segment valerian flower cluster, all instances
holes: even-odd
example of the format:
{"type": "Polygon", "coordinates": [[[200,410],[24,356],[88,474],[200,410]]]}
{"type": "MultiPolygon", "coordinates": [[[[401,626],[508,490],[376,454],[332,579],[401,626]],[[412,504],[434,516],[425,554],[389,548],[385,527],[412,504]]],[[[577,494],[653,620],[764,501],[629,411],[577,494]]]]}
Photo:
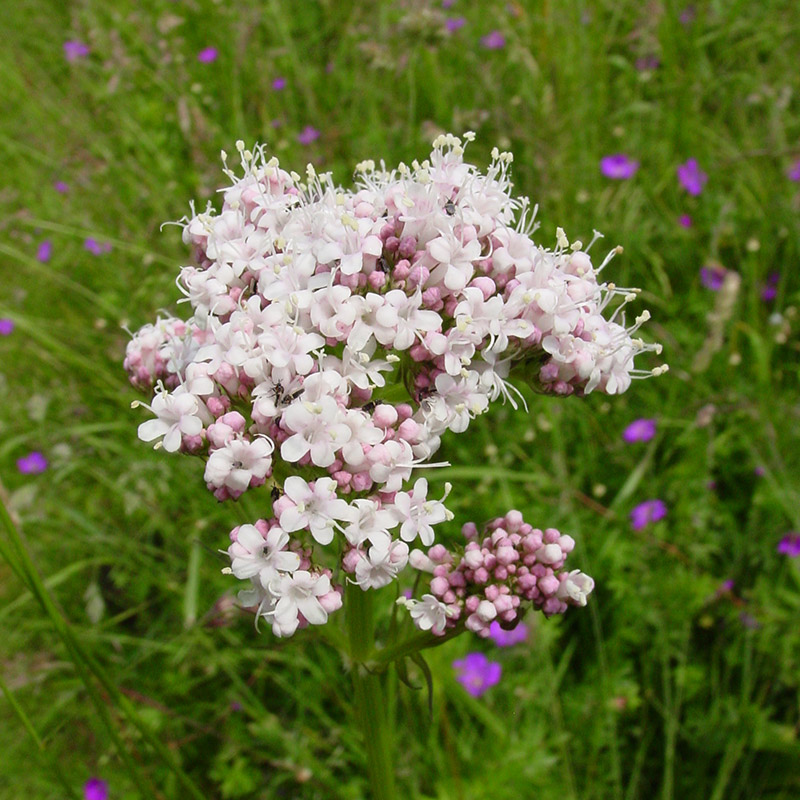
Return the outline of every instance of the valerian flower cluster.
{"type": "MultiPolygon", "coordinates": [[[[570,243],[559,229],[555,251],[533,243],[535,210],[526,199],[511,196],[510,154],[495,151],[485,174],[463,160],[464,140],[446,134],[435,141],[429,160],[389,170],[368,160],[357,166],[355,189],[343,190],[309,166],[305,177],[284,170],[259,147],[253,154],[238,143],[244,175],[225,169],[233,185],[224,190],[221,214],[209,209],[184,220],[183,239],[194,248],[196,265],[181,268],[177,284],[193,312],[187,321],[166,317],[140,329],[128,346],[125,366],[135,387],[154,393],[148,408],[154,417],[139,426],[140,438],[166,450],[203,456],[207,488],[222,502],[266,484],[272,491],[272,516],[232,530],[229,572],[251,584],[239,597],[283,637],[308,624],[323,624],[342,604],[342,579],[368,590],[390,584],[409,563],[409,545],[434,546],[435,527],[452,518],[443,497],[431,497],[426,478],[411,480],[414,469],[432,465],[445,431],[461,432],[494,401],[521,398],[510,377],[522,374],[540,392],[560,395],[625,392],[632,379],[664,371],[634,369],[635,355],[660,348],[635,337],[648,312],[626,326],[621,308],[636,298],[636,290],[618,288],[599,277],[615,250],[597,268],[580,242],[570,243]],[[615,298],[620,301],[608,319],[603,313],[615,298]]],[[[458,563],[440,546],[412,557],[413,567],[434,570],[431,593],[408,609],[419,627],[439,633],[463,615],[469,628],[485,635],[494,616],[511,622],[522,599],[553,613],[585,601],[592,579],[556,571],[573,545],[570,538],[534,530],[512,514],[476,549],[470,544],[458,563]],[[514,551],[518,559],[499,577],[498,568],[514,551]]]]}

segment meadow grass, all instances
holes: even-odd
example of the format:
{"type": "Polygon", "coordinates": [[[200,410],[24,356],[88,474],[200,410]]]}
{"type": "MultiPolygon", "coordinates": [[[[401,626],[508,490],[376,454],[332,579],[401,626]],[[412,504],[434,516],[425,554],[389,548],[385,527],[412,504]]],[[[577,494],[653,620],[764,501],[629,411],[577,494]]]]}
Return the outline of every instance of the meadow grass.
{"type": "Polygon", "coordinates": [[[672,372],[635,385],[622,398],[552,399],[527,393],[529,413],[498,406],[444,446],[452,467],[428,474],[432,483],[454,482],[452,540],[461,524],[520,508],[534,524],[557,527],[577,539],[574,563],[598,581],[589,605],[560,619],[532,619],[528,642],[502,651],[462,636],[427,655],[434,682],[431,715],[424,690],[393,685],[399,782],[406,797],[471,800],[505,797],[585,800],[791,798],[799,796],[800,562],[776,552],[781,536],[800,527],[797,315],[800,193],[786,172],[800,157],[800,16],[793,1],[634,2],[623,0],[499,3],[351,2],[28,1],[3,7],[7,44],[0,53],[2,184],[0,191],[0,316],[15,321],[14,332],[0,340],[0,475],[7,508],[0,571],[0,798],[63,798],[94,774],[108,781],[114,798],[363,798],[364,755],[349,712],[351,685],[335,648],[313,633],[278,642],[234,607],[231,580],[220,573],[228,530],[261,514],[258,496],[219,506],[202,484],[197,461],[155,454],[136,437],[137,414],[121,363],[128,334],[179,298],[173,278],[190,257],[175,225],[193,198],[201,207],[224,182],[217,154],[238,140],[265,141],[287,167],[300,171],[308,160],[346,183],[356,161],[423,158],[436,132],[476,130],[469,156],[484,165],[494,144],[514,150],[514,184],[540,205],[538,240],[552,247],[557,224],[586,242],[595,227],[626,250],[609,268],[617,284],[639,285],[672,372]],[[503,681],[479,699],[455,681],[451,661],[477,648],[503,663],[503,681]],[[741,284],[730,308],[710,327],[707,317],[721,298],[700,283],[699,268],[714,261],[740,274],[741,284]],[[636,533],[627,517],[633,506],[652,497],[667,503],[667,518],[636,533]],[[641,161],[633,179],[613,182],[599,172],[600,158],[618,151],[641,161]],[[676,180],[676,166],[695,157],[710,177],[701,195],[690,197],[676,180]],[[658,434],[650,443],[624,444],[621,430],[639,416],[658,419],[658,434]],[[33,449],[45,453],[50,467],[39,475],[20,475],[14,463],[33,449]],[[88,43],[90,56],[67,62],[64,41],[88,43]],[[478,40],[495,28],[505,34],[505,47],[488,51],[478,40]],[[779,273],[776,299],[765,303],[761,291],[772,273],[779,273]],[[306,124],[321,132],[309,147],[296,141],[306,124]],[[111,252],[92,254],[85,239],[111,244],[111,252]],[[465,25],[449,35],[445,19],[464,15],[465,25]],[[45,238],[54,246],[48,262],[35,257],[45,238]],[[219,50],[213,64],[196,58],[208,46],[219,50]]]}

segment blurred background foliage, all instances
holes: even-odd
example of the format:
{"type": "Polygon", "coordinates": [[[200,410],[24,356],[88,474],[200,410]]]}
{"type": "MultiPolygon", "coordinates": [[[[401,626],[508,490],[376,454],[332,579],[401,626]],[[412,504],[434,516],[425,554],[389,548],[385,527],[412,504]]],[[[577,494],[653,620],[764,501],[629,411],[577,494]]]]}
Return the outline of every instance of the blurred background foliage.
{"type": "Polygon", "coordinates": [[[137,413],[121,365],[127,335],[165,308],[181,314],[174,277],[189,257],[176,226],[192,198],[203,207],[223,182],[218,155],[239,139],[266,142],[289,170],[311,162],[346,184],[358,160],[422,160],[437,132],[478,132],[468,157],[486,165],[492,145],[513,150],[516,189],[540,204],[538,241],[552,247],[557,224],[586,242],[595,227],[626,250],[609,269],[616,284],[643,286],[651,336],[664,343],[669,375],[637,384],[622,398],[553,399],[528,395],[529,413],[498,406],[444,446],[451,468],[427,475],[432,482],[453,481],[451,540],[466,520],[483,521],[516,506],[534,525],[559,527],[579,542],[571,561],[598,581],[588,607],[556,620],[531,619],[528,642],[503,650],[464,636],[429,654],[435,682],[432,717],[423,692],[396,685],[398,775],[407,797],[478,800],[502,797],[724,800],[799,797],[800,561],[776,550],[783,536],[800,528],[797,280],[800,186],[787,175],[800,156],[800,13],[794,0],[677,2],[628,0],[496,2],[208,0],[28,0],[4,5],[5,46],[0,53],[2,184],[0,191],[0,315],[16,325],[0,342],[0,469],[4,495],[33,562],[81,648],[77,651],[5,561],[0,563],[0,675],[8,695],[0,702],[0,797],[60,798],[94,774],[108,781],[114,798],[188,798],[176,765],[204,797],[227,798],[364,798],[363,758],[348,709],[350,685],[338,653],[312,634],[278,642],[235,607],[233,581],[219,573],[229,528],[263,513],[258,495],[221,507],[204,488],[198,462],[154,453],[136,438],[137,413]],[[503,681],[480,698],[471,698],[455,680],[451,660],[478,648],[503,664],[503,681]],[[725,299],[702,285],[700,269],[716,262],[741,276],[739,289],[725,299]],[[630,508],[651,497],[665,501],[667,517],[639,531],[630,528],[630,508]],[[694,157],[710,177],[700,196],[689,196],[676,179],[676,166],[694,157]],[[641,163],[630,180],[612,181],[600,172],[600,158],[620,151],[641,163]],[[656,439],[626,445],[621,431],[640,416],[657,418],[656,439]],[[50,464],[40,475],[20,474],[15,461],[34,449],[50,464]],[[89,55],[67,60],[65,41],[87,44],[89,55]],[[496,29],[506,43],[492,50],[480,40],[496,29]],[[320,133],[308,146],[296,138],[308,125],[320,133]],[[82,672],[90,661],[108,683],[88,678],[82,672]],[[43,240],[53,243],[49,259],[36,259],[43,240]]]}

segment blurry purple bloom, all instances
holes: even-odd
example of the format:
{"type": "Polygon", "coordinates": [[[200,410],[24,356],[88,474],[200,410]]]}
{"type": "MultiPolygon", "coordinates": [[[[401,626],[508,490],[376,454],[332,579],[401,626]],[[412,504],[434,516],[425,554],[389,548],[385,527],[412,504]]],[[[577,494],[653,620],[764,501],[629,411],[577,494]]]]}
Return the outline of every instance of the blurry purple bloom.
{"type": "Polygon", "coordinates": [[[757,629],[761,627],[761,625],[755,617],[750,614],[746,612],[741,612],[739,616],[740,621],[742,625],[746,628],[751,629],[757,629]]]}
{"type": "Polygon", "coordinates": [[[454,4],[455,0],[442,0],[441,5],[443,9],[447,9],[451,8],[454,4]]]}
{"type": "Polygon", "coordinates": [[[280,91],[286,88],[287,84],[287,80],[284,76],[279,76],[274,79],[272,83],[272,88],[276,91],[280,91]]]}
{"type": "Polygon", "coordinates": [[[728,579],[719,586],[716,591],[716,596],[719,597],[722,595],[732,591],[735,586],[735,581],[731,579],[728,579]]]}
{"type": "Polygon", "coordinates": [[[778,552],[793,558],[800,556],[800,534],[793,532],[787,534],[782,538],[777,547],[778,552]]]}
{"type": "Polygon", "coordinates": [[[307,125],[296,138],[298,142],[304,145],[308,145],[315,141],[320,137],[320,133],[317,129],[310,125],[307,125]]]}
{"type": "Polygon", "coordinates": [[[499,663],[489,661],[485,654],[478,652],[468,654],[464,659],[453,661],[453,668],[458,672],[457,679],[473,697],[479,697],[487,690],[499,682],[503,670],[499,663]]]}
{"type": "Polygon", "coordinates": [[[623,432],[622,437],[624,441],[628,443],[643,442],[649,441],[655,436],[656,428],[656,420],[653,418],[642,418],[634,421],[627,426],[623,432]]]}
{"type": "Polygon", "coordinates": [[[230,702],[230,710],[233,712],[238,712],[243,710],[243,705],[238,701],[235,700],[230,702]]]}
{"type": "Polygon", "coordinates": [[[218,50],[213,47],[207,47],[199,52],[197,56],[197,60],[202,63],[211,63],[217,60],[218,56],[218,50]]]}
{"type": "Polygon", "coordinates": [[[506,42],[505,38],[501,32],[494,30],[480,39],[480,43],[484,48],[492,50],[500,49],[505,46],[506,42]]]}
{"type": "Polygon", "coordinates": [[[91,49],[85,44],[75,40],[72,40],[64,42],[63,47],[66,60],[71,62],[89,55],[91,49]]]}
{"type": "Polygon", "coordinates": [[[112,247],[110,243],[104,242],[103,243],[99,242],[93,238],[87,238],[84,242],[84,248],[95,255],[101,255],[111,251],[112,247]]]}
{"type": "Polygon", "coordinates": [[[86,781],[84,785],[84,796],[85,800],[108,800],[108,787],[106,782],[99,778],[93,777],[86,781]]]}
{"type": "Polygon", "coordinates": [[[630,517],[633,529],[638,531],[644,528],[649,524],[663,519],[667,513],[667,508],[663,501],[659,499],[652,499],[643,502],[633,508],[630,513],[630,517]]]}
{"type": "Polygon", "coordinates": [[[701,268],[700,273],[701,284],[712,291],[718,291],[722,286],[728,271],[719,264],[711,264],[701,268]]]}
{"type": "Polygon", "coordinates": [[[454,33],[464,26],[466,23],[466,18],[462,16],[458,16],[460,17],[448,18],[445,23],[446,30],[451,33],[454,33]]]}
{"type": "Polygon", "coordinates": [[[37,451],[32,451],[26,456],[17,460],[16,464],[19,472],[23,474],[37,474],[46,470],[48,466],[48,462],[43,454],[37,451]]]}
{"type": "Polygon", "coordinates": [[[765,469],[762,465],[759,465],[754,468],[754,474],[758,477],[762,477],[766,474],[766,470],[765,469]]]}
{"type": "Polygon", "coordinates": [[[623,180],[631,178],[639,168],[639,162],[630,158],[625,154],[620,153],[607,156],[601,159],[600,164],[601,173],[606,177],[617,180],[623,180]]]}
{"type": "Polygon", "coordinates": [[[708,179],[707,174],[701,170],[696,159],[691,158],[684,164],[677,166],[677,175],[680,183],[689,194],[696,196],[700,194],[708,179]]]}
{"type": "Polygon", "coordinates": [[[696,17],[696,9],[694,5],[689,5],[682,11],[679,17],[679,21],[685,26],[689,25],[696,17]]]}
{"type": "Polygon", "coordinates": [[[709,491],[715,491],[717,488],[717,482],[714,480],[709,480],[706,484],[706,489],[709,491]]]}
{"type": "Polygon", "coordinates": [[[764,302],[770,302],[774,301],[777,295],[777,286],[780,280],[780,273],[774,272],[768,276],[766,283],[762,286],[761,293],[761,297],[764,302]]]}
{"type": "Polygon", "coordinates": [[[518,622],[514,628],[510,630],[504,630],[496,620],[491,623],[489,633],[490,637],[498,647],[506,647],[515,645],[526,640],[529,632],[527,626],[522,622],[518,622]]]}
{"type": "Polygon", "coordinates": [[[796,182],[800,182],[800,159],[795,164],[787,170],[787,177],[791,180],[796,182]]]}
{"type": "Polygon", "coordinates": [[[43,240],[38,246],[36,258],[40,262],[44,263],[50,260],[52,253],[52,242],[49,240],[43,240]]]}
{"type": "Polygon", "coordinates": [[[643,57],[638,58],[635,63],[635,68],[639,71],[648,71],[657,69],[660,65],[660,61],[658,57],[654,55],[648,55],[643,57]]]}
{"type": "Polygon", "coordinates": [[[692,227],[692,218],[687,214],[683,214],[679,217],[678,222],[681,227],[688,228],[692,227]]]}
{"type": "Polygon", "coordinates": [[[282,127],[284,123],[280,118],[275,118],[270,122],[271,127],[276,129],[282,127]]]}
{"type": "Polygon", "coordinates": [[[0,335],[4,336],[8,336],[13,332],[14,328],[14,324],[12,320],[7,318],[0,318],[0,335]]]}
{"type": "Polygon", "coordinates": [[[335,62],[331,61],[326,64],[325,70],[326,74],[330,74],[334,72],[335,68],[335,62]]]}
{"type": "Polygon", "coordinates": [[[520,16],[520,11],[519,7],[512,3],[507,3],[505,8],[507,13],[512,17],[516,18],[520,16]]]}
{"type": "Polygon", "coordinates": [[[60,193],[64,194],[69,192],[69,185],[61,180],[56,180],[53,185],[56,191],[60,193]]]}

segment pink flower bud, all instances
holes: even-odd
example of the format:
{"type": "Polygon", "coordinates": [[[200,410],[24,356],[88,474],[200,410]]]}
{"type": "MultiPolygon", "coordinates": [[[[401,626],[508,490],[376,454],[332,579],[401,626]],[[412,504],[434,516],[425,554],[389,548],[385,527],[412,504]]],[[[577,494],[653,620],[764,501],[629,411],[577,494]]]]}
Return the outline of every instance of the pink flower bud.
{"type": "Polygon", "coordinates": [[[549,575],[540,579],[537,584],[542,593],[546,595],[554,595],[558,590],[560,583],[558,579],[555,575],[549,575]]]}
{"type": "Polygon", "coordinates": [[[394,426],[398,419],[398,415],[397,411],[392,405],[383,403],[377,406],[374,411],[372,417],[373,422],[377,427],[386,428],[394,426]]]}

